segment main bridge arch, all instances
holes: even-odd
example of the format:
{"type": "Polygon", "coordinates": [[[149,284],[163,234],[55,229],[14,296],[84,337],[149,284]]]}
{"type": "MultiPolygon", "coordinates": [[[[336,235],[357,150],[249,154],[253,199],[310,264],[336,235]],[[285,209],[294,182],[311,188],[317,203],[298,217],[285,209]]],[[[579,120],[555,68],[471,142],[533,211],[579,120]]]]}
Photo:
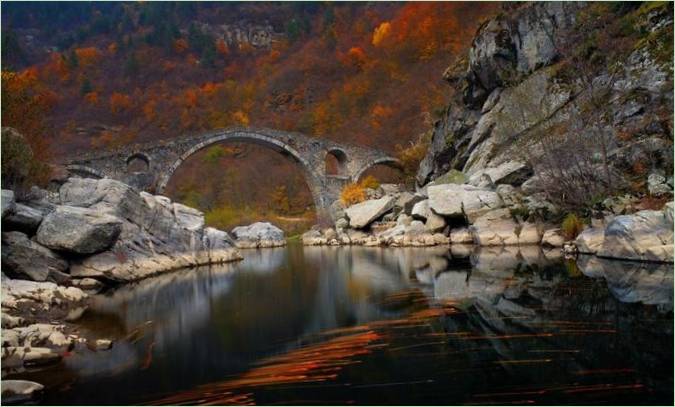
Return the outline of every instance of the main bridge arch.
{"type": "Polygon", "coordinates": [[[344,185],[357,180],[366,169],[379,164],[398,166],[398,160],[381,151],[347,144],[336,143],[329,140],[306,136],[301,134],[274,130],[237,127],[217,130],[205,133],[180,137],[147,144],[125,146],[115,150],[85,155],[66,162],[67,168],[80,169],[86,168],[89,174],[121,180],[139,189],[159,193],[163,192],[175,172],[185,160],[202,149],[215,144],[229,141],[251,143],[267,147],[288,157],[302,169],[313,197],[318,215],[323,216],[333,201],[337,199],[344,185]],[[326,160],[329,155],[337,156],[341,170],[336,174],[329,174],[326,170],[326,160]],[[139,158],[146,164],[147,172],[134,172],[129,170],[129,162],[139,158]]]}
{"type": "Polygon", "coordinates": [[[271,149],[289,157],[301,167],[305,171],[308,183],[311,189],[313,184],[321,178],[321,175],[314,171],[309,161],[302,157],[299,151],[277,139],[265,135],[252,132],[247,132],[227,133],[215,135],[198,143],[184,152],[169,166],[164,174],[160,176],[157,186],[157,192],[162,193],[173,175],[180,165],[192,155],[203,149],[218,143],[225,142],[246,142],[263,146],[271,149]]]}

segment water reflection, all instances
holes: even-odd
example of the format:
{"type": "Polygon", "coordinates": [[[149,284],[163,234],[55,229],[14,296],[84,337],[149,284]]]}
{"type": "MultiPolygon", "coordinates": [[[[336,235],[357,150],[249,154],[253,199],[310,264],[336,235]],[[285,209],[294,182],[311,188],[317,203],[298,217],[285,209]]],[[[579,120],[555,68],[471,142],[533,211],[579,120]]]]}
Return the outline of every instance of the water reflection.
{"type": "Polygon", "coordinates": [[[59,404],[98,403],[288,403],[434,404],[577,403],[672,403],[672,331],[673,275],[671,266],[616,262],[584,257],[576,264],[564,263],[557,251],[544,252],[536,247],[506,248],[423,248],[293,247],[245,252],[246,260],[238,264],[186,270],[160,276],[98,296],[82,322],[84,333],[116,339],[110,352],[91,352],[66,358],[61,379],[51,381],[45,402],[59,404]]]}

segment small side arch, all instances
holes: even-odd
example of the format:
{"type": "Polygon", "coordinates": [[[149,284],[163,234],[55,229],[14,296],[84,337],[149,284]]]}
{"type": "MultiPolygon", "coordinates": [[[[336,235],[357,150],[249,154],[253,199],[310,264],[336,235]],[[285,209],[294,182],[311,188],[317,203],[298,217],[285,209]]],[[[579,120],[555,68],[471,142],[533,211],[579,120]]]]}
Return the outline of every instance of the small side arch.
{"type": "Polygon", "coordinates": [[[348,157],[346,153],[343,149],[335,147],[330,149],[326,152],[325,159],[325,174],[329,176],[342,176],[346,175],[347,167],[348,157]]]}
{"type": "Polygon", "coordinates": [[[126,172],[147,172],[150,167],[150,160],[148,156],[142,153],[138,152],[129,156],[126,160],[126,172]]]}
{"type": "Polygon", "coordinates": [[[358,182],[361,177],[365,171],[374,166],[379,165],[385,165],[397,169],[402,170],[402,166],[401,162],[397,159],[393,157],[382,157],[367,163],[363,166],[357,171],[355,173],[352,178],[352,182],[358,182]]]}

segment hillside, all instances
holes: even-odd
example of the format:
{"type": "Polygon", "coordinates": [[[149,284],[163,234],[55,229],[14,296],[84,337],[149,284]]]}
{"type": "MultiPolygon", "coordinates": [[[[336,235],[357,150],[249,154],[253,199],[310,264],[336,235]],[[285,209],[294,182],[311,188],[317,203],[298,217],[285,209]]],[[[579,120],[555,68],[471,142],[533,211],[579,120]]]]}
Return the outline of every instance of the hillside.
{"type": "MultiPolygon", "coordinates": [[[[44,135],[53,161],[84,151],[109,148],[125,144],[171,138],[183,134],[238,124],[270,127],[371,146],[394,153],[425,133],[451,96],[440,78],[441,71],[467,46],[481,20],[495,12],[493,4],[433,3],[198,3],[145,3],[4,4],[3,10],[3,71],[16,71],[23,91],[38,92],[46,110],[44,135]]],[[[305,186],[291,174],[295,169],[280,157],[256,147],[235,145],[197,157],[180,170],[170,186],[170,194],[208,211],[236,200],[257,211],[270,207],[270,191],[292,190],[289,213],[302,213],[311,201],[305,186]],[[261,161],[280,176],[273,179],[255,170],[261,161]]],[[[24,131],[21,114],[13,122],[5,122],[24,131]]]]}

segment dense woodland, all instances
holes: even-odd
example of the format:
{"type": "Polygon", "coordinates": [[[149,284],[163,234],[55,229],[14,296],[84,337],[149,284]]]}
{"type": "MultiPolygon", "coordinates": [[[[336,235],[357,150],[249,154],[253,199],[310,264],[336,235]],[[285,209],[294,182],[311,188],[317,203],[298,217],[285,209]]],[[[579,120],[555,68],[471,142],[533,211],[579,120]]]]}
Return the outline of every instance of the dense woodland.
{"type": "MultiPolygon", "coordinates": [[[[171,138],[187,133],[233,125],[264,126],[366,145],[401,154],[428,131],[450,96],[441,76],[443,70],[468,43],[480,21],[496,9],[492,4],[428,3],[154,3],[90,3],[6,4],[3,8],[3,125],[15,127],[28,136],[40,156],[52,161],[87,150],[113,148],[124,144],[171,138]],[[241,28],[250,38],[226,38],[222,26],[241,28]],[[252,38],[256,31],[269,38],[252,38]]],[[[170,186],[170,195],[207,211],[215,211],[232,221],[244,212],[253,215],[270,210],[286,215],[303,214],[312,202],[301,176],[286,159],[257,146],[227,145],[204,151],[179,171],[170,186]],[[282,176],[271,178],[256,166],[261,162],[282,176]]],[[[418,159],[423,150],[419,146],[411,159],[418,159]]],[[[219,226],[232,226],[224,219],[219,226]]],[[[218,224],[215,213],[209,217],[218,224]]]]}

